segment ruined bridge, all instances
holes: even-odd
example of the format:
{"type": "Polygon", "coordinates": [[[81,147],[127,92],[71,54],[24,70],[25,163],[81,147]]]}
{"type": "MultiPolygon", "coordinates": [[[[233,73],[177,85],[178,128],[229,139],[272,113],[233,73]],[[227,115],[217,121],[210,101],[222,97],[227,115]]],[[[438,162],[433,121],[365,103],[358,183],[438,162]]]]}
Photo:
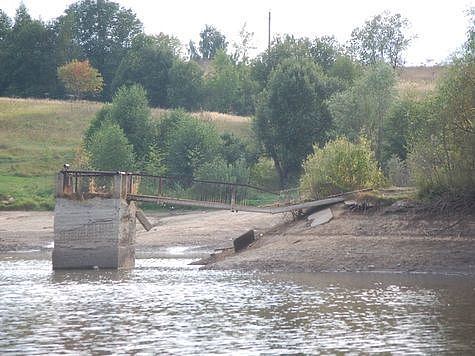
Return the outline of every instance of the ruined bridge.
{"type": "Polygon", "coordinates": [[[172,176],[160,176],[134,172],[82,171],[63,170],[57,174],[54,232],[53,269],[86,268],[132,268],[135,263],[135,236],[137,219],[148,230],[153,228],[142,211],[136,207],[136,202],[150,203],[173,206],[183,206],[230,210],[234,212],[242,211],[273,214],[298,211],[305,209],[334,204],[343,201],[342,196],[337,196],[315,201],[303,201],[296,190],[275,192],[251,185],[172,176]]]}

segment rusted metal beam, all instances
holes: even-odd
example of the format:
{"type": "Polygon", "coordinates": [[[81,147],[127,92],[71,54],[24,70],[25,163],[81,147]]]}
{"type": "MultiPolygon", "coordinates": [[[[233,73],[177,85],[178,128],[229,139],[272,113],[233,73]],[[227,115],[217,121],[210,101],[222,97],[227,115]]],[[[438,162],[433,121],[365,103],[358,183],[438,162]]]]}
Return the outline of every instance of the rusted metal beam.
{"type": "Polygon", "coordinates": [[[277,207],[258,207],[239,205],[234,205],[216,202],[200,201],[185,199],[140,195],[135,195],[129,194],[127,198],[129,200],[155,203],[158,204],[168,204],[181,206],[200,207],[205,208],[226,210],[250,212],[274,214],[283,213],[298,210],[316,207],[327,206],[342,202],[344,201],[344,198],[338,197],[307,202],[281,206],[277,207]]]}

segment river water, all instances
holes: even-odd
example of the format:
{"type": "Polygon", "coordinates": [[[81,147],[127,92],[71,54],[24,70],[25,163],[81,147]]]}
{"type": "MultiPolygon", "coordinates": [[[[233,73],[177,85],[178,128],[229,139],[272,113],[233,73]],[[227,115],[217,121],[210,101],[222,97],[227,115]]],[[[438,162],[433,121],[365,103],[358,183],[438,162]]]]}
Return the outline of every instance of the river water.
{"type": "Polygon", "coordinates": [[[319,354],[348,353],[475,354],[475,278],[461,276],[360,273],[280,274],[200,271],[186,259],[138,259],[134,271],[108,271],[104,270],[53,272],[49,259],[25,259],[20,256],[0,257],[0,354],[59,354],[176,354],[180,355],[229,354],[319,354]]]}

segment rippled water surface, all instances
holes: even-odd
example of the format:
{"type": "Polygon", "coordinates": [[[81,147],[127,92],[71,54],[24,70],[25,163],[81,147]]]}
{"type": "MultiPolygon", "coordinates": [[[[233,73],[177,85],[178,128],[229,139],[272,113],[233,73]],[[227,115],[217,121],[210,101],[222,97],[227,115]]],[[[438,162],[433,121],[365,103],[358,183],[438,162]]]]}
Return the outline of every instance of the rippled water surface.
{"type": "Polygon", "coordinates": [[[0,353],[102,353],[235,354],[323,353],[344,352],[392,352],[434,354],[444,353],[469,354],[475,351],[475,280],[467,277],[415,275],[365,274],[246,274],[234,272],[199,271],[184,259],[137,259],[137,268],[131,271],[52,272],[50,260],[28,260],[16,258],[0,258],[0,353]]]}

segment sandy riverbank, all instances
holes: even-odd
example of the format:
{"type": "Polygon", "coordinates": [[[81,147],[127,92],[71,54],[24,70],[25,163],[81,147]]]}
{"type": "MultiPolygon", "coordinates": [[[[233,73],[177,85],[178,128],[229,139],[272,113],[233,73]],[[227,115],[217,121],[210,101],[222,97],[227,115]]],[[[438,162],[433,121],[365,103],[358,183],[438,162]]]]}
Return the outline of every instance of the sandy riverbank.
{"type": "MultiPolygon", "coordinates": [[[[159,224],[148,233],[138,226],[137,241],[137,257],[181,257],[202,258],[217,249],[231,248],[233,238],[250,229],[254,229],[259,239],[246,250],[236,254],[226,252],[204,268],[219,269],[234,269],[296,272],[301,271],[373,271],[459,273],[475,275],[475,215],[453,216],[428,216],[411,210],[395,213],[380,209],[373,212],[354,212],[341,206],[333,208],[334,218],[329,223],[311,228],[307,219],[291,222],[288,216],[242,213],[232,213],[227,211],[199,212],[170,215],[147,213],[151,221],[159,224]]],[[[35,251],[44,255],[51,253],[53,237],[53,212],[0,212],[0,254],[7,254],[13,251],[35,251]]]]}

